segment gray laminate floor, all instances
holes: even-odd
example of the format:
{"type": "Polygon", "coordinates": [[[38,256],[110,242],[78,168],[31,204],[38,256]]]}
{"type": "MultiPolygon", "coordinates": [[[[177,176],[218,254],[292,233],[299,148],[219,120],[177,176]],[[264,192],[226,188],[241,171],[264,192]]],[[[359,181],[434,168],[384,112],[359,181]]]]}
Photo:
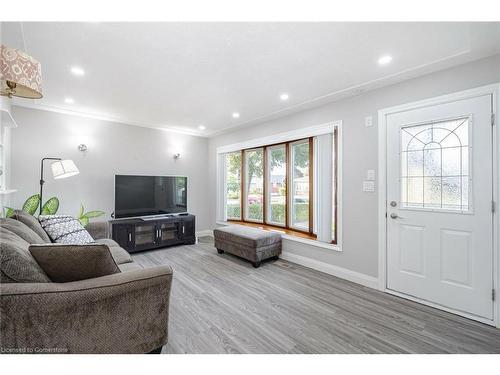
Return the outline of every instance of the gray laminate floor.
{"type": "Polygon", "coordinates": [[[380,292],[310,269],[281,260],[263,264],[260,269],[254,269],[251,264],[229,255],[218,255],[210,237],[203,237],[198,245],[174,247],[135,254],[133,259],[142,265],[169,264],[175,270],[170,307],[169,341],[162,353],[500,353],[500,330],[451,314],[380,292]]]}

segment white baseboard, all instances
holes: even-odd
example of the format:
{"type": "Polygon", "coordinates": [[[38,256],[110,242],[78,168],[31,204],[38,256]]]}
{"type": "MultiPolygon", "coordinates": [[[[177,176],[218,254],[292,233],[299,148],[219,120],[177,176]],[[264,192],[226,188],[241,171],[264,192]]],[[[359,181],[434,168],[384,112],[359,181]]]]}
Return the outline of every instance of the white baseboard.
{"type": "Polygon", "coordinates": [[[310,268],[326,273],[331,275],[375,289],[378,289],[378,280],[377,278],[360,273],[340,267],[316,260],[288,252],[283,252],[280,257],[285,260],[310,268]]]}
{"type": "Polygon", "coordinates": [[[195,233],[196,237],[210,236],[213,237],[213,231],[211,230],[201,230],[203,231],[198,231],[195,233]]]}

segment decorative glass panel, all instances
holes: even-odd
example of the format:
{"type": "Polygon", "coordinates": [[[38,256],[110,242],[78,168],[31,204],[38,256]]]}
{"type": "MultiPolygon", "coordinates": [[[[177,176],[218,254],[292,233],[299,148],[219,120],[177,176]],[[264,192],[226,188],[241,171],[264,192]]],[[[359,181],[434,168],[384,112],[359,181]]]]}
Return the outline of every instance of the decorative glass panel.
{"type": "Polygon", "coordinates": [[[469,189],[470,185],[469,166],[470,144],[469,146],[470,117],[455,119],[403,127],[400,131],[401,151],[400,155],[401,169],[401,206],[408,208],[419,208],[439,210],[469,211],[469,189]]]}

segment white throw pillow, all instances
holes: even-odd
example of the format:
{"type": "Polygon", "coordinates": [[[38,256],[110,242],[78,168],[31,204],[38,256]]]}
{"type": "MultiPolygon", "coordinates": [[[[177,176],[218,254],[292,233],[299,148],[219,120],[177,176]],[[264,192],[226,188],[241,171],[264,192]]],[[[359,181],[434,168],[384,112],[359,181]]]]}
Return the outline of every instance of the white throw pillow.
{"type": "Polygon", "coordinates": [[[40,215],[38,219],[42,227],[53,241],[57,243],[82,245],[85,244],[94,243],[95,241],[88,232],[81,224],[78,220],[71,216],[67,215],[40,215]]]}

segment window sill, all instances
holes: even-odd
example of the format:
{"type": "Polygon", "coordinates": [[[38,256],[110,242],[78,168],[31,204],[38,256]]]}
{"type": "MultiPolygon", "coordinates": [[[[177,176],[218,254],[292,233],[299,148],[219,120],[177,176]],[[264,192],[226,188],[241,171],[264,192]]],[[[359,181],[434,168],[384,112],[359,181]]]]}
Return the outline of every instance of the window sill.
{"type": "Polygon", "coordinates": [[[287,240],[306,244],[312,246],[322,248],[339,252],[343,252],[340,246],[336,244],[327,243],[319,241],[316,238],[304,233],[292,231],[286,229],[282,229],[278,227],[269,226],[257,223],[253,223],[233,221],[217,221],[216,224],[225,226],[230,225],[240,225],[259,228],[265,230],[277,232],[281,234],[282,238],[287,240]]]}

